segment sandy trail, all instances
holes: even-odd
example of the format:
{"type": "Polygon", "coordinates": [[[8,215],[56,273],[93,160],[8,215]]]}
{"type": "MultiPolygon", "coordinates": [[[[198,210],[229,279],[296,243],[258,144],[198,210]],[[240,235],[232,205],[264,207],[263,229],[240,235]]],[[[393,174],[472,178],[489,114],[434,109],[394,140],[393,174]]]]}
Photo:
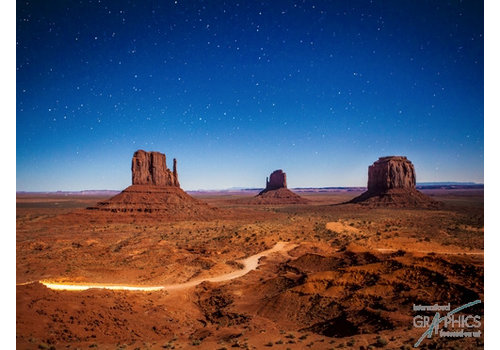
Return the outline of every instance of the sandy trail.
{"type": "Polygon", "coordinates": [[[273,248],[267,250],[251,256],[245,259],[238,261],[244,266],[243,269],[237,270],[229,273],[211,277],[195,279],[184,283],[176,284],[171,284],[160,286],[119,285],[117,284],[104,284],[80,283],[76,284],[66,283],[60,283],[44,280],[38,282],[53,290],[82,291],[93,288],[102,289],[133,291],[155,291],[164,290],[171,291],[184,289],[193,287],[204,282],[222,282],[227,281],[241,277],[258,267],[260,258],[264,257],[276,252],[285,252],[290,250],[298,245],[285,242],[277,242],[273,248]]]}
{"type": "Polygon", "coordinates": [[[346,233],[353,234],[360,233],[360,230],[352,226],[351,226],[339,221],[334,221],[336,222],[330,222],[326,223],[326,229],[327,229],[331,231],[342,233],[346,233]]]}

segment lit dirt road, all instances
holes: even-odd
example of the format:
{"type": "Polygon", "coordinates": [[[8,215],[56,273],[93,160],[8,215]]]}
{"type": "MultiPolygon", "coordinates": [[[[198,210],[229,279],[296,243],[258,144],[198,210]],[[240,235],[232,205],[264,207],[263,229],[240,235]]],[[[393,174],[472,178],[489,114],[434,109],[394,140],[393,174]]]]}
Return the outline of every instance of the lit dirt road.
{"type": "Polygon", "coordinates": [[[176,284],[172,284],[160,286],[123,285],[113,284],[105,284],[101,283],[97,284],[89,283],[73,283],[69,282],[59,283],[54,281],[42,280],[38,282],[53,290],[78,291],[82,291],[94,288],[101,289],[150,292],[163,290],[170,291],[179,290],[193,287],[204,282],[222,282],[232,280],[243,276],[255,269],[259,266],[260,258],[264,257],[276,252],[285,252],[290,250],[298,245],[285,242],[277,242],[273,248],[267,250],[251,256],[245,259],[239,261],[243,266],[243,268],[229,273],[212,277],[196,279],[184,283],[176,284]]]}

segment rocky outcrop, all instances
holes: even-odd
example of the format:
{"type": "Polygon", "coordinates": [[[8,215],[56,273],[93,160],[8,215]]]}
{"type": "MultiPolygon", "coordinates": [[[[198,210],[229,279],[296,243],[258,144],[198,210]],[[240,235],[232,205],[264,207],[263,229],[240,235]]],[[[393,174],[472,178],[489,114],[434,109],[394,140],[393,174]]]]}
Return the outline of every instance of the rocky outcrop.
{"type": "Polygon", "coordinates": [[[265,191],[275,190],[281,188],[287,188],[286,175],[287,174],[282,171],[284,170],[278,169],[280,170],[276,170],[272,173],[271,174],[269,178],[266,178],[266,186],[265,191]]]}
{"type": "Polygon", "coordinates": [[[305,204],[310,201],[306,199],[287,189],[286,174],[282,169],[274,171],[269,178],[266,178],[266,188],[259,193],[259,194],[248,201],[249,204],[305,204]]]}
{"type": "Polygon", "coordinates": [[[193,198],[181,189],[179,184],[176,159],[173,160],[173,172],[166,165],[166,156],[159,152],[148,152],[139,150],[134,153],[132,160],[132,185],[128,187],[119,194],[88,209],[118,213],[155,213],[173,220],[211,218],[218,210],[197,199],[193,198]]]}
{"type": "Polygon", "coordinates": [[[390,156],[386,157],[380,157],[373,165],[369,166],[368,173],[368,190],[350,201],[352,203],[357,203],[370,206],[416,207],[434,208],[439,206],[440,204],[429,197],[416,190],[416,174],[413,164],[405,156],[390,156]]]}
{"type": "Polygon", "coordinates": [[[137,185],[172,186],[180,187],[177,174],[177,166],[176,159],[173,160],[173,173],[166,165],[166,155],[159,152],[148,152],[141,150],[139,150],[134,153],[132,160],[132,184],[137,185]]]}

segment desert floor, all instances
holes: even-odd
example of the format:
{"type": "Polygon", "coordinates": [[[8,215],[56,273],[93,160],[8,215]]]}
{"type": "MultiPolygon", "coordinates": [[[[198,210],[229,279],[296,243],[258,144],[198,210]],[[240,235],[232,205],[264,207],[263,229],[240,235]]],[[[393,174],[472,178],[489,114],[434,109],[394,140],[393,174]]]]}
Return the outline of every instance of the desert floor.
{"type": "MultiPolygon", "coordinates": [[[[368,208],[352,204],[339,204],[360,194],[346,191],[300,194],[311,201],[308,205],[255,205],[237,204],[246,195],[214,193],[196,196],[221,210],[219,215],[187,221],[172,221],[156,214],[103,213],[84,209],[105,198],[49,195],[18,195],[16,259],[17,287],[17,345],[19,349],[81,348],[126,349],[222,349],[237,348],[260,349],[333,349],[342,348],[365,349],[410,349],[426,329],[413,327],[413,317],[419,314],[434,316],[433,312],[415,312],[412,305],[451,305],[451,309],[476,300],[484,301],[483,264],[484,233],[483,190],[425,190],[423,192],[444,203],[440,210],[368,208]],[[179,286],[184,287],[147,291],[92,289],[80,291],[53,290],[39,282],[82,285],[179,286]],[[244,259],[272,248],[279,242],[285,248],[248,261],[244,259]],[[227,274],[235,277],[224,281],[194,283],[227,274]],[[249,266],[248,273],[240,273],[249,266]]],[[[483,338],[442,338],[423,339],[420,349],[483,349],[483,338]]],[[[463,313],[484,316],[482,303],[463,313]]]]}

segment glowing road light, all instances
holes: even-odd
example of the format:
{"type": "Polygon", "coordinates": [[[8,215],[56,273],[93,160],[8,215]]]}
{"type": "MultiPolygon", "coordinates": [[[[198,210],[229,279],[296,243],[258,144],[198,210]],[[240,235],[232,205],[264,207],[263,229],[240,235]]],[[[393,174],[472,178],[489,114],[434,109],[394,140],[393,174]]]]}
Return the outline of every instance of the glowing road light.
{"type": "Polygon", "coordinates": [[[40,281],[40,283],[50,289],[55,290],[78,291],[82,291],[90,289],[102,289],[115,290],[138,291],[159,291],[165,288],[161,286],[150,286],[146,287],[140,286],[118,285],[92,284],[76,284],[54,283],[46,281],[40,281]]]}

